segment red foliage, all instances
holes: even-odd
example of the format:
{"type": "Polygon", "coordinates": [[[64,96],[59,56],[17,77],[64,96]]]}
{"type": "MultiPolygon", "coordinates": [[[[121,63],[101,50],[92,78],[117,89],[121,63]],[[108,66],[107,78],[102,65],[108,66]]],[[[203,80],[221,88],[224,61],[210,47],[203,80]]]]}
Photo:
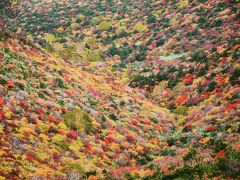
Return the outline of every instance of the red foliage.
{"type": "Polygon", "coordinates": [[[29,118],[27,119],[29,123],[36,124],[37,124],[37,120],[34,118],[29,118]]]}
{"type": "Polygon", "coordinates": [[[47,64],[44,62],[39,62],[37,63],[41,66],[45,66],[47,64]]]}
{"type": "Polygon", "coordinates": [[[44,120],[45,119],[44,114],[45,113],[40,113],[39,115],[39,119],[42,120],[44,120]]]}
{"type": "Polygon", "coordinates": [[[217,130],[219,128],[216,126],[211,126],[205,129],[206,132],[211,132],[217,130]]]}
{"type": "Polygon", "coordinates": [[[64,130],[60,129],[59,128],[58,133],[64,135],[64,130]]]}
{"type": "Polygon", "coordinates": [[[4,119],[5,117],[5,115],[3,110],[1,110],[0,113],[0,120],[4,119]]]}
{"type": "Polygon", "coordinates": [[[55,124],[58,124],[59,122],[60,121],[56,120],[53,114],[50,114],[48,118],[46,119],[49,121],[55,124]]]}
{"type": "Polygon", "coordinates": [[[0,52],[0,58],[3,58],[4,57],[4,53],[0,52]]]}
{"type": "Polygon", "coordinates": [[[229,104],[228,106],[227,104],[226,110],[229,110],[227,111],[234,109],[235,108],[235,104],[229,104]]]}
{"type": "Polygon", "coordinates": [[[28,109],[24,102],[20,102],[19,104],[21,108],[23,108],[26,112],[28,109]]]}
{"type": "Polygon", "coordinates": [[[216,158],[218,159],[224,157],[225,156],[225,152],[226,151],[222,150],[218,152],[215,157],[216,158]]]}
{"type": "Polygon", "coordinates": [[[31,162],[33,162],[35,159],[34,155],[31,153],[27,153],[26,155],[26,159],[31,162]]]}
{"type": "Polygon", "coordinates": [[[0,106],[3,106],[4,104],[4,100],[1,96],[0,98],[0,106]]]}
{"type": "Polygon", "coordinates": [[[112,142],[112,139],[110,138],[105,138],[105,140],[104,140],[106,144],[108,144],[112,142]]]}
{"type": "Polygon", "coordinates": [[[87,150],[91,150],[91,146],[92,148],[91,144],[87,143],[86,142],[85,147],[87,150]]]}
{"type": "Polygon", "coordinates": [[[102,151],[101,150],[100,154],[103,155],[106,153],[102,151]]]}
{"type": "Polygon", "coordinates": [[[41,58],[41,55],[37,54],[35,54],[34,57],[37,58],[41,58]]]}
{"type": "Polygon", "coordinates": [[[69,138],[74,139],[76,140],[78,136],[78,133],[75,131],[69,131],[67,135],[69,138]]]}
{"type": "Polygon", "coordinates": [[[55,163],[59,163],[61,159],[61,156],[57,154],[56,153],[53,157],[55,163]]]}
{"type": "Polygon", "coordinates": [[[0,27],[6,26],[4,25],[6,24],[2,21],[0,21],[0,27]]]}
{"type": "Polygon", "coordinates": [[[13,69],[14,67],[14,65],[10,64],[6,65],[6,68],[9,69],[13,69]]]}
{"type": "Polygon", "coordinates": [[[131,135],[126,135],[126,140],[130,143],[135,143],[136,139],[131,135]]]}
{"type": "Polygon", "coordinates": [[[137,126],[138,125],[138,121],[135,119],[134,119],[131,121],[133,125],[137,126]]]}
{"type": "Polygon", "coordinates": [[[184,104],[186,102],[187,98],[187,96],[186,95],[182,95],[180,96],[176,99],[176,103],[179,104],[184,104]]]}
{"type": "Polygon", "coordinates": [[[61,107],[61,110],[64,115],[67,111],[68,110],[64,107],[61,107]]]}
{"type": "Polygon", "coordinates": [[[162,97],[166,97],[170,92],[171,91],[170,88],[168,88],[164,90],[162,94],[162,97]]]}
{"type": "Polygon", "coordinates": [[[183,82],[186,84],[191,84],[193,81],[193,74],[188,74],[184,77],[186,78],[183,78],[183,82]]]}
{"type": "Polygon", "coordinates": [[[7,81],[7,82],[6,86],[9,87],[14,87],[14,82],[11,80],[7,81]]]}
{"type": "Polygon", "coordinates": [[[147,124],[150,125],[151,123],[151,121],[145,119],[145,120],[142,121],[143,124],[147,124]]]}
{"type": "Polygon", "coordinates": [[[53,119],[54,121],[54,115],[52,114],[51,113],[47,119],[47,120],[51,122],[53,119]]]}
{"type": "Polygon", "coordinates": [[[228,61],[228,58],[223,58],[221,61],[221,63],[224,63],[228,61]]]}

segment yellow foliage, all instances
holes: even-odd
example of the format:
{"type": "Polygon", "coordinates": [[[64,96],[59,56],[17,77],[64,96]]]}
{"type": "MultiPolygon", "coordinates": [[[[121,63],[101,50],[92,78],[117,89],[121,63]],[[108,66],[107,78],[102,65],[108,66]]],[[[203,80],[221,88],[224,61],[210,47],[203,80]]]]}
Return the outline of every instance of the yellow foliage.
{"type": "Polygon", "coordinates": [[[172,18],[170,21],[170,23],[172,26],[176,26],[178,22],[177,22],[176,18],[172,18]]]}
{"type": "Polygon", "coordinates": [[[46,166],[42,168],[38,168],[37,171],[35,175],[45,176],[48,175],[54,174],[54,170],[46,166]]]}
{"type": "Polygon", "coordinates": [[[126,26],[121,26],[117,29],[116,30],[116,34],[119,34],[127,30],[126,26]]]}
{"type": "Polygon", "coordinates": [[[0,124],[0,134],[3,134],[4,133],[3,128],[0,124]]]}
{"type": "Polygon", "coordinates": [[[124,25],[125,26],[127,21],[129,20],[127,19],[123,19],[119,21],[120,25],[124,25]]]}
{"type": "Polygon", "coordinates": [[[0,150],[0,157],[6,154],[6,151],[1,149],[0,150]]]}
{"type": "Polygon", "coordinates": [[[42,121],[40,120],[36,121],[38,122],[38,127],[42,128],[41,129],[42,131],[43,129],[43,131],[48,129],[48,125],[42,121]]]}
{"type": "Polygon", "coordinates": [[[44,152],[38,151],[36,152],[35,153],[36,157],[42,161],[43,161],[49,158],[49,156],[48,152],[44,152]]]}
{"type": "Polygon", "coordinates": [[[57,143],[63,140],[63,136],[60,134],[56,134],[56,135],[52,137],[52,141],[55,143],[57,143]]]}
{"type": "Polygon", "coordinates": [[[92,37],[86,37],[84,40],[87,45],[91,46],[95,45],[98,41],[96,38],[92,37]]]}
{"type": "Polygon", "coordinates": [[[138,32],[142,32],[146,30],[147,30],[147,26],[141,23],[137,23],[134,27],[133,30],[138,32]]]}
{"type": "Polygon", "coordinates": [[[160,85],[157,85],[154,89],[152,93],[152,96],[160,96],[166,87],[167,85],[167,81],[162,81],[158,84],[160,85]]]}
{"type": "Polygon", "coordinates": [[[33,41],[33,38],[31,34],[30,34],[26,36],[26,39],[29,41],[33,41]]]}
{"type": "Polygon", "coordinates": [[[80,26],[78,23],[72,23],[70,26],[71,29],[74,30],[78,29],[80,26]]]}
{"type": "Polygon", "coordinates": [[[43,39],[44,39],[48,42],[53,42],[57,40],[57,39],[54,34],[50,34],[48,33],[44,35],[43,39]]]}
{"type": "Polygon", "coordinates": [[[38,137],[40,138],[45,142],[49,140],[49,137],[44,134],[40,134],[38,137]]]}
{"type": "Polygon", "coordinates": [[[64,32],[64,28],[63,27],[59,27],[57,30],[57,32],[62,33],[64,32]]]}
{"type": "Polygon", "coordinates": [[[6,113],[5,111],[5,116],[7,119],[11,119],[12,115],[12,112],[8,111],[6,113]]]}
{"type": "Polygon", "coordinates": [[[178,8],[179,7],[181,9],[187,6],[188,6],[188,0],[180,0],[178,8]]]}
{"type": "Polygon", "coordinates": [[[119,82],[119,84],[124,85],[125,85],[131,80],[128,78],[122,78],[119,82]]]}
{"type": "Polygon", "coordinates": [[[185,90],[184,86],[185,88],[185,86],[183,82],[181,82],[177,84],[173,89],[174,94],[177,95],[183,93],[185,90]]]}
{"type": "Polygon", "coordinates": [[[34,129],[30,126],[28,127],[22,127],[18,129],[18,132],[21,134],[27,133],[32,134],[34,134],[34,129]]]}
{"type": "Polygon", "coordinates": [[[84,20],[85,16],[82,14],[80,14],[76,17],[79,18],[80,20],[84,20]]]}
{"type": "Polygon", "coordinates": [[[78,157],[81,157],[81,153],[79,151],[81,147],[82,149],[83,144],[78,140],[73,141],[69,146],[69,149],[73,151],[78,157]]]}
{"type": "Polygon", "coordinates": [[[100,22],[100,18],[98,17],[93,17],[91,21],[92,21],[93,24],[96,24],[100,22]]]}
{"type": "Polygon", "coordinates": [[[100,30],[105,31],[110,29],[111,25],[111,23],[107,21],[103,21],[98,25],[97,29],[100,30]]]}
{"type": "Polygon", "coordinates": [[[68,130],[68,128],[64,122],[62,121],[58,124],[59,128],[60,128],[64,130],[68,130]]]}

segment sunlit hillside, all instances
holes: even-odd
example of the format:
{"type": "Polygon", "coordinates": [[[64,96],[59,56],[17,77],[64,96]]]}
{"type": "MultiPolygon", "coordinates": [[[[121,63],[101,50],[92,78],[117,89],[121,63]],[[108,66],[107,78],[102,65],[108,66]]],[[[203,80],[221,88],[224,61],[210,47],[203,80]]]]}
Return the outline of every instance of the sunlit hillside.
{"type": "Polygon", "coordinates": [[[95,180],[166,180],[181,179],[185,180],[204,179],[240,179],[240,173],[240,54],[240,2],[236,0],[114,0],[1,0],[0,5],[0,180],[18,180],[22,179],[41,180],[80,180],[84,179],[95,180]]]}

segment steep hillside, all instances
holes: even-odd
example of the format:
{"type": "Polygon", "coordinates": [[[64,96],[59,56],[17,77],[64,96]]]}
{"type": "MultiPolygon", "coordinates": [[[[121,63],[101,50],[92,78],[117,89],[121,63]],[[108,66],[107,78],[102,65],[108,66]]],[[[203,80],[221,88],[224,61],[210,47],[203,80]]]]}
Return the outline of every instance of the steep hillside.
{"type": "Polygon", "coordinates": [[[136,167],[144,158],[146,152],[156,154],[160,149],[161,134],[165,133],[173,128],[174,119],[169,110],[159,107],[139,93],[135,94],[132,89],[118,83],[116,79],[104,65],[94,65],[95,71],[86,68],[82,69],[62,60],[54,54],[48,54],[42,49],[25,44],[13,37],[8,33],[4,33],[1,39],[1,133],[1,175],[8,178],[27,177],[46,174],[50,176],[55,175],[61,176],[60,172],[69,166],[74,169],[81,167],[85,171],[104,169],[109,170],[124,166],[136,167]]]}
{"type": "Polygon", "coordinates": [[[142,0],[136,1],[82,1],[72,0],[60,1],[24,0],[14,6],[17,14],[10,17],[2,15],[3,19],[0,24],[0,179],[150,179],[192,179],[223,178],[238,179],[240,175],[240,123],[239,104],[240,90],[239,83],[240,61],[239,2],[235,0],[223,1],[215,0],[211,1],[201,0],[146,1],[142,0]]]}

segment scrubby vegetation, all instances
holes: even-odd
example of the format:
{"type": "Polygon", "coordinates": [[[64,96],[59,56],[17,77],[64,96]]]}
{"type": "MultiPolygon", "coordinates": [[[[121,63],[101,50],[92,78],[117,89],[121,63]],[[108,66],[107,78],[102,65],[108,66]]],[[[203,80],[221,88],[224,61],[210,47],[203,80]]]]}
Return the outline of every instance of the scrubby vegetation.
{"type": "Polygon", "coordinates": [[[240,61],[239,13],[239,2],[232,0],[225,1],[213,0],[177,0],[171,1],[159,0],[121,1],[117,0],[97,1],[86,0],[82,1],[73,0],[59,1],[33,0],[3,1],[0,5],[0,179],[133,179],[156,180],[165,179],[240,179],[239,104],[240,91],[239,82],[240,61]]]}

